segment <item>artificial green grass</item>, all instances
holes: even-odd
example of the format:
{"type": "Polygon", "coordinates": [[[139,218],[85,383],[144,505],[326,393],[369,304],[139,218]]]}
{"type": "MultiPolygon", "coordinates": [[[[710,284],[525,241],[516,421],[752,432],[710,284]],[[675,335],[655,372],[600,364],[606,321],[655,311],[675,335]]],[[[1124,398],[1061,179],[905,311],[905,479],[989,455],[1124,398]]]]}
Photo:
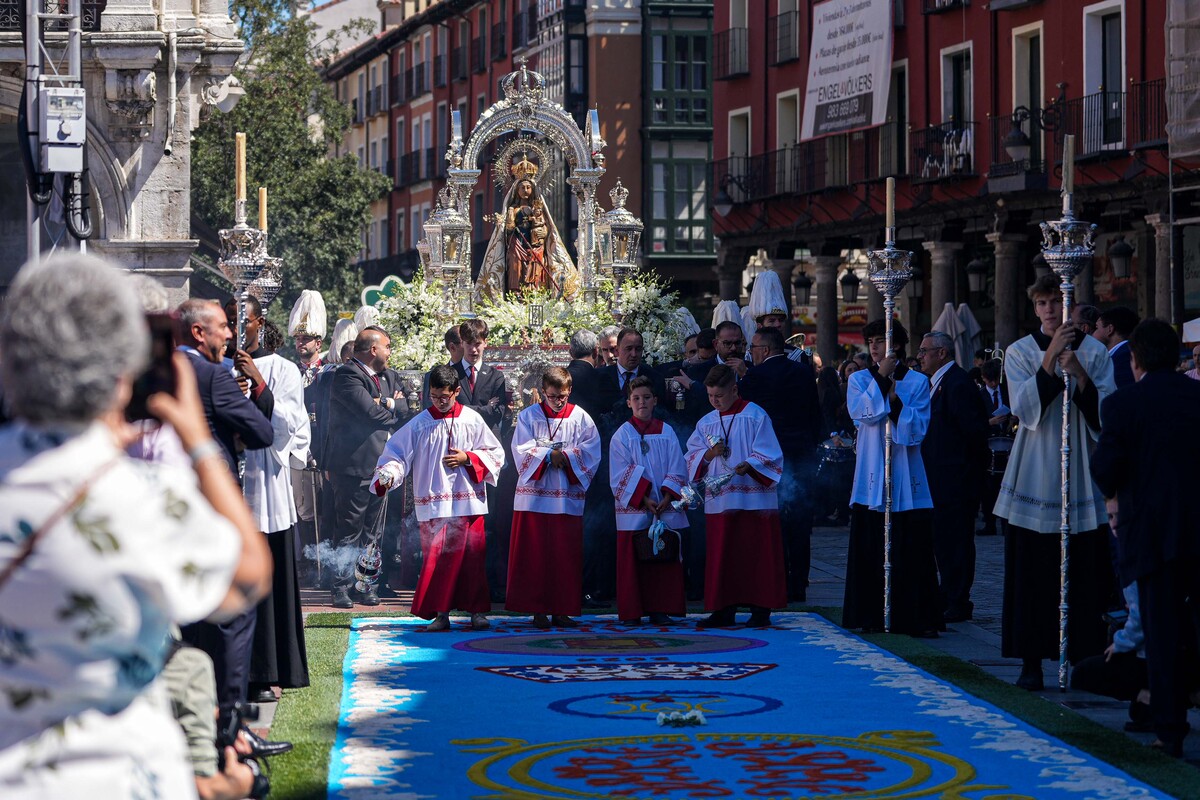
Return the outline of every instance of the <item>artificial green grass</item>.
{"type": "MultiPolygon", "coordinates": [[[[1040,696],[1002,682],[975,665],[945,654],[907,636],[875,634],[862,637],[925,671],[1007,711],[1023,721],[1110,764],[1180,800],[1200,800],[1200,770],[1156,752],[1040,696]]],[[[344,659],[352,616],[406,617],[410,615],[393,612],[319,613],[308,616],[306,639],[311,685],[304,689],[285,691],[271,727],[271,738],[294,742],[294,752],[272,760],[271,797],[286,800],[326,800],[330,752],[335,738],[341,698],[344,659]]],[[[838,625],[841,620],[841,608],[803,606],[788,610],[816,612],[838,625]]],[[[603,609],[588,613],[604,613],[603,609]]]]}

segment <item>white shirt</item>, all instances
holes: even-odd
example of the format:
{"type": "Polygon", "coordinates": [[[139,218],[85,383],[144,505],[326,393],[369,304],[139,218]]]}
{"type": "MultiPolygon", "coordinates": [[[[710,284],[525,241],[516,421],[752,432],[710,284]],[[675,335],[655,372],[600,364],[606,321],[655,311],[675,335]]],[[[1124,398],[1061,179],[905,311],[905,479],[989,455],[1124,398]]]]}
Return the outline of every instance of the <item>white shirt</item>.
{"type": "Polygon", "coordinates": [[[1128,340],[1123,340],[1112,347],[1108,349],[1108,354],[1111,358],[1115,352],[1123,346],[1128,344],[1128,340]]]}
{"type": "Polygon", "coordinates": [[[181,732],[155,679],[162,667],[169,625],[193,623],[210,615],[224,598],[241,553],[240,535],[198,492],[193,471],[133,460],[116,451],[111,432],[99,422],[82,429],[45,430],[16,422],[0,432],[0,569],[16,557],[27,532],[35,531],[88,480],[92,481],[81,504],[40,537],[30,556],[0,590],[6,660],[0,668],[0,696],[29,698],[24,704],[0,703],[0,797],[194,797],[194,783],[181,732]]]}
{"type": "MultiPolygon", "coordinates": [[[[425,409],[390,437],[377,463],[377,473],[384,472],[393,477],[388,492],[400,487],[407,476],[412,476],[415,509],[418,521],[480,515],[488,512],[485,484],[495,485],[505,460],[504,449],[478,413],[458,404],[449,416],[435,416],[430,409],[425,409]],[[441,461],[451,448],[462,450],[475,456],[486,471],[482,480],[475,480],[475,470],[471,464],[447,470],[441,461]]],[[[373,482],[371,490],[377,490],[377,484],[373,482]]]]}
{"type": "Polygon", "coordinates": [[[255,358],[255,363],[275,400],[271,418],[273,437],[271,447],[246,451],[243,480],[244,494],[261,532],[272,533],[287,530],[297,523],[297,515],[290,474],[292,468],[302,468],[307,463],[311,434],[310,420],[304,404],[303,377],[293,363],[275,354],[255,358]]]}
{"type": "Polygon", "coordinates": [[[601,459],[601,446],[599,434],[590,416],[577,406],[570,406],[570,413],[564,417],[546,417],[542,404],[524,408],[518,415],[512,446],[518,478],[513,510],[582,516],[588,487],[594,478],[601,459]],[[551,448],[546,445],[546,441],[561,441],[575,482],[571,481],[565,470],[553,467],[550,461],[551,448]]]}
{"type": "Polygon", "coordinates": [[[941,380],[947,371],[953,366],[955,362],[951,360],[938,369],[930,379],[930,394],[936,392],[941,380]]]}

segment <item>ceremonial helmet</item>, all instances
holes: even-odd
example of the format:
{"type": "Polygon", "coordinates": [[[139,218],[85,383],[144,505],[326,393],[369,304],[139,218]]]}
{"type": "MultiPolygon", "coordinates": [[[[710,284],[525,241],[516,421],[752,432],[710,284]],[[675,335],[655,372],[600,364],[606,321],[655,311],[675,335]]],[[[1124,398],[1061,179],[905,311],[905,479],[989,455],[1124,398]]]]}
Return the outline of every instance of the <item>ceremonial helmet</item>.
{"type": "Polygon", "coordinates": [[[302,291],[292,308],[289,319],[288,328],[288,335],[293,338],[304,335],[324,339],[327,332],[327,316],[325,304],[322,296],[318,291],[306,289],[302,291]]]}

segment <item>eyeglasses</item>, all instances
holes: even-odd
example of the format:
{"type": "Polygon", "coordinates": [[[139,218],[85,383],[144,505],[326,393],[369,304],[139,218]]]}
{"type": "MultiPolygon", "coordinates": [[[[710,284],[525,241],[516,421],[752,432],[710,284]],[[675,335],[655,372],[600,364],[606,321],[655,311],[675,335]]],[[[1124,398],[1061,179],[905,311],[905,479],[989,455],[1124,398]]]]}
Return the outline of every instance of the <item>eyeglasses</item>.
{"type": "Polygon", "coordinates": [[[565,394],[555,394],[543,393],[543,397],[548,400],[564,400],[569,397],[569,393],[565,394]]]}
{"type": "Polygon", "coordinates": [[[740,340],[733,341],[727,340],[721,340],[716,340],[717,344],[727,347],[744,347],[746,343],[744,339],[740,340]]]}
{"type": "Polygon", "coordinates": [[[751,344],[748,349],[752,350],[762,348],[769,349],[770,346],[765,344],[751,344]]]}
{"type": "Polygon", "coordinates": [[[940,350],[946,350],[946,347],[935,347],[927,348],[921,347],[916,352],[916,356],[920,356],[940,350]]]}

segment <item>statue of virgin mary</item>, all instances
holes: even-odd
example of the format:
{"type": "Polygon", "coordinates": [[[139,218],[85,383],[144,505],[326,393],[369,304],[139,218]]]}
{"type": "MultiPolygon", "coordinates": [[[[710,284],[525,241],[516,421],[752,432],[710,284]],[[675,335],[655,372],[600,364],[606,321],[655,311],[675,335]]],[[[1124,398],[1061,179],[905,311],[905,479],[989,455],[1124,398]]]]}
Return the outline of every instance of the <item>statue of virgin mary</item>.
{"type": "Polygon", "coordinates": [[[485,252],[475,292],[477,298],[501,299],[507,293],[529,288],[547,289],[555,296],[573,298],[579,286],[578,271],[568,254],[535,180],[539,167],[524,156],[510,168],[514,181],[505,195],[503,211],[495,215],[496,224],[485,252]]]}

